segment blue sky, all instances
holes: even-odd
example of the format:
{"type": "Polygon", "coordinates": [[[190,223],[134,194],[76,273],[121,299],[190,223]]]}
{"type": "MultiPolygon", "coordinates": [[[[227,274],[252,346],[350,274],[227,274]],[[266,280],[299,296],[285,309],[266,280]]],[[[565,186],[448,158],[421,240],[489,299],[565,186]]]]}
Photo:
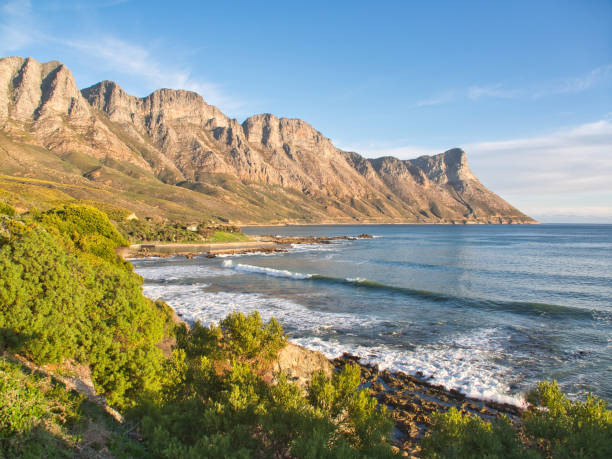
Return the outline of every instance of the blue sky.
{"type": "Polygon", "coordinates": [[[0,2],[0,55],[31,56],[41,61],[60,60],[72,70],[81,88],[105,79],[115,80],[130,93],[141,97],[160,87],[193,89],[228,114],[241,120],[261,111],[306,120],[341,147],[372,157],[390,154],[404,158],[436,153],[457,146],[465,148],[471,167],[484,184],[526,212],[544,221],[612,221],[612,1],[491,1],[311,2],[180,2],[91,0],[35,1],[0,2]]]}

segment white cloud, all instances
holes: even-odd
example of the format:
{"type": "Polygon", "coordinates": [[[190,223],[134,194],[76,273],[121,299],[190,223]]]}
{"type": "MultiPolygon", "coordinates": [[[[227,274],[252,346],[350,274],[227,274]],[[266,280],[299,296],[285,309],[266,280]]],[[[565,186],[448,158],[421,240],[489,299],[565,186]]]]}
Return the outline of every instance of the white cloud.
{"type": "Polygon", "coordinates": [[[534,98],[539,98],[551,95],[583,92],[611,78],[612,76],[612,64],[599,67],[592,70],[588,73],[582,76],[570,78],[551,83],[548,88],[543,89],[536,91],[533,95],[534,98]]]}
{"type": "MultiPolygon", "coordinates": [[[[113,35],[93,33],[86,39],[71,39],[58,34],[45,31],[34,14],[30,1],[21,1],[17,0],[3,4],[0,8],[0,57],[26,49],[31,44],[39,42],[52,44],[56,49],[58,59],[65,55],[76,54],[80,65],[90,67],[98,75],[103,74],[100,70],[135,77],[142,81],[141,86],[152,90],[160,88],[184,89],[197,92],[209,103],[219,106],[221,110],[236,114],[244,114],[244,102],[229,95],[222,85],[207,81],[194,75],[191,69],[156,58],[157,50],[126,41],[113,35]]],[[[79,2],[46,5],[50,8],[76,9],[104,7],[118,5],[122,0],[109,0],[89,3],[79,2]]]]}
{"type": "Polygon", "coordinates": [[[208,103],[220,106],[223,110],[238,111],[243,108],[243,103],[227,95],[221,85],[205,81],[193,76],[192,72],[187,68],[179,68],[160,61],[146,48],[137,44],[130,43],[113,36],[102,36],[92,40],[77,40],[55,39],[58,43],[66,47],[74,49],[96,62],[97,67],[120,73],[138,77],[144,80],[146,85],[155,89],[162,88],[182,89],[194,91],[203,96],[208,103]]]}
{"type": "Polygon", "coordinates": [[[71,1],[63,0],[61,1],[47,1],[42,7],[47,10],[54,10],[58,11],[65,10],[88,10],[112,7],[126,3],[131,0],[75,0],[71,1]]]}
{"type": "Polygon", "coordinates": [[[0,56],[6,56],[24,48],[35,40],[35,34],[33,26],[33,19],[31,13],[31,2],[28,0],[18,0],[5,3],[0,7],[0,56]]]}
{"type": "Polygon", "coordinates": [[[547,82],[542,85],[534,85],[524,88],[509,88],[500,83],[485,85],[474,85],[467,88],[446,90],[428,98],[416,102],[415,107],[425,107],[450,103],[463,100],[470,100],[475,101],[488,98],[515,99],[519,98],[526,99],[537,99],[548,96],[581,92],[586,91],[612,78],[612,63],[596,68],[581,76],[551,81],[547,82]]]}
{"type": "Polygon", "coordinates": [[[449,90],[438,94],[430,98],[419,101],[416,103],[416,107],[432,106],[444,104],[455,101],[457,98],[456,92],[452,90],[449,90]]]}
{"type": "Polygon", "coordinates": [[[529,214],[546,216],[555,215],[573,215],[583,217],[612,217],[612,121],[605,119],[599,121],[559,130],[542,136],[499,141],[474,143],[465,146],[471,168],[483,183],[529,214]]]}
{"type": "Polygon", "coordinates": [[[384,156],[392,156],[403,159],[410,159],[425,155],[432,155],[440,153],[440,150],[416,145],[407,144],[408,139],[398,139],[392,142],[386,141],[377,141],[362,143],[349,142],[337,139],[331,139],[335,146],[345,151],[356,152],[368,158],[376,158],[384,156]]]}
{"type": "Polygon", "coordinates": [[[503,88],[501,83],[487,86],[474,86],[470,87],[467,91],[467,96],[469,99],[476,100],[483,98],[513,98],[517,97],[521,95],[521,91],[516,89],[507,89],[503,88]]]}

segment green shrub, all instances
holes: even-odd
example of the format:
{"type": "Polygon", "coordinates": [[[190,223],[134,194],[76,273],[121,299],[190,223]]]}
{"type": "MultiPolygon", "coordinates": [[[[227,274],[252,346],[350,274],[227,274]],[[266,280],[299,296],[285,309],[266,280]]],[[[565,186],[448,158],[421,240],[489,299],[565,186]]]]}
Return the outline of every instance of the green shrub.
{"type": "Polygon", "coordinates": [[[517,457],[588,458],[612,457],[612,412],[606,409],[606,403],[590,394],[585,401],[570,401],[562,392],[556,382],[551,383],[541,381],[536,388],[528,393],[527,400],[531,406],[523,413],[521,425],[515,427],[504,417],[497,418],[492,422],[485,421],[475,415],[463,414],[452,407],[448,412],[434,415],[432,426],[428,434],[422,441],[424,457],[450,457],[454,458],[487,457],[513,458],[517,457]]]}
{"type": "Polygon", "coordinates": [[[286,345],[286,338],[279,322],[273,318],[264,325],[258,312],[254,311],[247,316],[239,312],[230,313],[220,324],[220,328],[222,336],[222,345],[231,359],[252,361],[257,366],[264,365],[277,356],[279,350],[286,345]]]}
{"type": "Polygon", "coordinates": [[[93,207],[85,205],[67,204],[50,210],[42,214],[39,220],[44,226],[56,228],[63,234],[69,237],[76,243],[81,236],[94,235],[101,236],[115,243],[116,246],[127,245],[128,243],[124,237],[118,232],[105,213],[93,207]]]}
{"type": "Polygon", "coordinates": [[[528,393],[527,400],[531,405],[530,409],[524,414],[524,432],[536,444],[543,446],[545,453],[557,458],[573,457],[594,458],[612,457],[612,412],[606,408],[606,402],[592,395],[588,395],[585,401],[571,401],[564,395],[555,381],[551,383],[541,381],[536,388],[528,393]]]}
{"type": "Polygon", "coordinates": [[[332,420],[344,437],[353,445],[358,447],[361,451],[376,455],[387,450],[388,444],[384,441],[389,439],[393,425],[384,406],[378,408],[376,400],[369,395],[369,389],[359,389],[360,381],[360,367],[355,364],[344,365],[342,372],[334,374],[331,379],[326,378],[322,373],[314,374],[308,388],[308,399],[319,415],[332,420]]]}
{"type": "Polygon", "coordinates": [[[492,422],[488,422],[475,415],[461,413],[454,407],[444,413],[438,413],[433,416],[431,430],[422,442],[424,457],[437,458],[477,458],[481,457],[494,458],[512,458],[527,457],[531,454],[524,449],[518,440],[517,431],[512,427],[508,418],[504,416],[496,419],[492,422]]]}
{"type": "Polygon", "coordinates": [[[310,397],[305,397],[300,389],[281,373],[275,386],[266,383],[258,373],[266,365],[255,365],[269,360],[285,342],[286,338],[276,320],[264,325],[257,313],[246,316],[240,313],[232,313],[218,325],[205,327],[198,323],[189,329],[183,325],[176,330],[177,346],[171,359],[164,364],[161,396],[158,401],[134,410],[131,415],[141,418],[146,441],[155,457],[248,457],[253,456],[290,457],[387,457],[391,455],[389,443],[391,423],[384,409],[379,409],[366,390],[358,391],[360,372],[358,367],[350,366],[330,380],[319,374],[310,389],[310,397]],[[325,405],[323,394],[329,394],[331,402],[325,405]]]}
{"type": "Polygon", "coordinates": [[[2,221],[7,234],[0,249],[0,343],[14,352],[21,352],[37,363],[59,362],[70,357],[85,362],[91,366],[93,379],[98,391],[106,395],[110,402],[119,406],[127,406],[143,395],[159,390],[162,355],[155,345],[162,338],[168,315],[154,303],[142,296],[142,279],[131,271],[131,265],[123,263],[114,256],[114,247],[123,241],[108,219],[98,210],[81,206],[63,206],[35,217],[37,222],[2,221]]]}
{"type": "MultiPolygon", "coordinates": [[[[142,296],[142,279],[113,254],[116,246],[126,242],[103,213],[88,206],[65,205],[44,213],[35,212],[20,221],[3,215],[0,219],[0,345],[12,352],[18,352],[40,364],[72,359],[89,365],[96,390],[106,396],[108,402],[124,410],[141,429],[149,457],[248,457],[252,456],[301,457],[390,457],[389,443],[391,423],[385,409],[379,407],[367,390],[359,390],[360,368],[350,365],[330,380],[319,374],[314,377],[307,396],[281,373],[273,386],[264,380],[272,360],[287,342],[281,326],[274,318],[265,324],[257,312],[247,315],[232,313],[217,325],[173,326],[171,309],[164,303],[151,301],[142,296]],[[177,346],[168,360],[155,345],[173,329],[177,346]]],[[[10,444],[5,451],[22,444],[20,438],[29,438],[30,456],[67,454],[75,441],[49,449],[47,440],[26,433],[38,431],[58,406],[66,407],[65,391],[44,390],[27,382],[12,381],[12,377],[0,378],[0,428],[10,444]]],[[[144,452],[128,442],[116,449],[136,455],[144,452]]]]}
{"type": "Polygon", "coordinates": [[[97,201],[93,201],[86,200],[82,201],[79,201],[79,204],[84,205],[92,206],[106,214],[110,220],[117,222],[125,221],[128,216],[133,213],[132,211],[123,207],[103,202],[97,201]]]}
{"type": "Polygon", "coordinates": [[[4,202],[0,201],[0,215],[4,214],[2,215],[14,216],[16,213],[15,209],[11,206],[4,202]]]}
{"type": "Polygon", "coordinates": [[[76,258],[67,253],[54,237],[41,227],[12,221],[9,241],[0,248],[0,338],[3,345],[15,350],[23,352],[38,363],[57,362],[75,354],[78,347],[79,326],[86,320],[83,301],[87,294],[85,286],[88,282],[90,274],[86,272],[76,258]]]}

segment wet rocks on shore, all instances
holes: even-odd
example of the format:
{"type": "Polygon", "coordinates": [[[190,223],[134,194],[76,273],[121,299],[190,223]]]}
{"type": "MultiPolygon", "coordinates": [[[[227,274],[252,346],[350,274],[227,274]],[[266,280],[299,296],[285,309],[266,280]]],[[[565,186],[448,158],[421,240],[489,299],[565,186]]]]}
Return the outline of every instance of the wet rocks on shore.
{"type": "Polygon", "coordinates": [[[519,422],[522,410],[516,406],[488,401],[478,400],[469,398],[455,390],[449,390],[441,386],[431,384],[424,379],[399,372],[382,371],[376,366],[360,364],[358,357],[347,354],[332,360],[334,367],[339,370],[350,361],[361,365],[362,387],[370,389],[372,395],[382,404],[387,406],[396,425],[394,436],[394,444],[403,451],[413,453],[418,450],[419,443],[432,423],[432,414],[448,411],[452,406],[463,412],[468,412],[489,421],[500,415],[506,415],[514,422],[519,422]]]}

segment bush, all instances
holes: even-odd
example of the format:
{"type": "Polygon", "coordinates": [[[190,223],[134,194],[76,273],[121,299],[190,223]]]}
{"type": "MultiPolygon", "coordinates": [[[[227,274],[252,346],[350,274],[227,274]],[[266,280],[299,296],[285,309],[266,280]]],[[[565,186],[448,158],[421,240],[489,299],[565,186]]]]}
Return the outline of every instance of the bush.
{"type": "Polygon", "coordinates": [[[553,382],[539,382],[537,388],[528,393],[527,400],[530,404],[528,410],[524,412],[521,425],[513,427],[506,417],[501,417],[492,422],[487,422],[476,416],[461,413],[452,407],[448,412],[435,415],[431,429],[422,442],[424,457],[450,457],[457,458],[480,457],[514,457],[593,458],[612,457],[612,412],[606,409],[606,403],[590,394],[585,401],[570,401],[561,391],[557,383],[553,382]]]}
{"type": "Polygon", "coordinates": [[[570,401],[561,391],[557,384],[554,380],[552,383],[540,382],[537,388],[528,393],[527,400],[531,405],[530,409],[524,414],[524,432],[536,444],[542,446],[545,453],[556,458],[573,457],[590,457],[595,458],[612,457],[612,412],[606,408],[606,402],[592,395],[588,395],[585,401],[570,401]]]}
{"type": "Polygon", "coordinates": [[[4,202],[0,201],[0,215],[4,214],[2,215],[14,216],[16,213],[15,209],[11,206],[4,202]]]}
{"type": "Polygon", "coordinates": [[[43,226],[56,228],[63,234],[69,237],[76,243],[82,236],[93,235],[105,238],[113,242],[116,246],[127,245],[127,241],[117,230],[108,218],[108,216],[101,211],[93,207],[85,205],[67,204],[50,210],[42,214],[38,219],[43,226]]]}
{"type": "MultiPolygon", "coordinates": [[[[274,318],[265,324],[257,312],[247,315],[232,313],[217,325],[205,327],[198,323],[189,329],[184,324],[175,328],[176,345],[171,358],[165,359],[156,345],[173,327],[171,310],[165,303],[151,301],[142,296],[142,279],[114,255],[114,249],[125,241],[102,212],[87,206],[67,205],[42,213],[36,212],[20,221],[3,215],[0,220],[0,344],[12,352],[19,352],[39,364],[56,363],[69,359],[88,364],[97,392],[105,395],[108,402],[122,409],[141,427],[149,455],[155,457],[238,457],[263,456],[288,457],[390,457],[389,438],[392,424],[387,414],[365,390],[359,390],[360,371],[358,366],[349,366],[329,380],[319,373],[313,380],[307,397],[281,373],[275,386],[268,383],[266,370],[287,339],[279,323],[274,318]]],[[[28,435],[47,421],[55,406],[48,401],[53,393],[26,382],[15,382],[11,376],[0,379],[0,428],[10,445],[22,445],[20,438],[32,439],[32,456],[64,454],[46,448],[46,440],[28,435]]],[[[126,451],[143,452],[126,443],[126,451]]],[[[71,449],[72,439],[64,447],[71,449]]]]}
{"type": "Polygon", "coordinates": [[[71,357],[91,365],[93,379],[97,390],[107,396],[110,403],[122,406],[133,404],[138,397],[159,390],[162,355],[155,345],[163,336],[167,316],[157,305],[142,296],[142,279],[131,271],[131,265],[122,263],[114,254],[114,247],[124,241],[104,215],[96,209],[71,204],[35,216],[35,221],[23,222],[2,220],[6,235],[0,249],[0,343],[14,352],[21,352],[37,363],[57,363],[71,357]]]}
{"type": "Polygon", "coordinates": [[[344,365],[342,372],[334,374],[330,380],[321,373],[315,374],[312,379],[308,388],[308,399],[318,415],[331,419],[346,440],[351,444],[358,447],[363,453],[378,455],[385,452],[389,445],[384,441],[390,439],[393,424],[388,415],[385,407],[378,407],[376,400],[369,395],[369,389],[359,389],[360,381],[360,367],[355,364],[344,365]]]}
{"type": "Polygon", "coordinates": [[[258,312],[254,311],[247,316],[239,312],[230,313],[220,324],[223,347],[231,359],[252,361],[256,366],[264,365],[277,356],[279,350],[286,345],[286,338],[279,322],[273,318],[264,325],[258,312]]]}
{"type": "Polygon", "coordinates": [[[41,227],[13,221],[10,228],[10,239],[0,249],[0,343],[14,350],[23,352],[38,363],[57,362],[75,354],[78,347],[79,326],[85,321],[85,314],[83,300],[87,295],[86,285],[90,275],[74,256],[70,256],[50,234],[41,227]]]}
{"type": "Polygon", "coordinates": [[[429,433],[423,440],[421,445],[424,453],[424,457],[437,458],[474,458],[478,457],[499,458],[511,458],[528,457],[527,453],[519,442],[516,431],[511,425],[507,417],[501,417],[492,422],[488,422],[475,415],[461,413],[454,407],[445,413],[438,413],[433,416],[431,429],[429,433]]]}
{"type": "Polygon", "coordinates": [[[275,385],[268,385],[254,369],[262,369],[271,356],[276,354],[286,339],[278,322],[273,320],[264,325],[256,312],[246,317],[240,313],[232,313],[217,326],[204,327],[197,322],[190,330],[181,325],[177,331],[177,348],[164,367],[161,397],[149,405],[132,411],[134,418],[142,418],[143,432],[147,443],[155,457],[248,457],[255,455],[278,457],[387,457],[392,455],[388,441],[392,424],[385,410],[377,408],[376,401],[364,390],[358,391],[360,372],[357,366],[348,366],[330,381],[321,374],[317,375],[306,398],[298,387],[281,374],[275,385]]]}

